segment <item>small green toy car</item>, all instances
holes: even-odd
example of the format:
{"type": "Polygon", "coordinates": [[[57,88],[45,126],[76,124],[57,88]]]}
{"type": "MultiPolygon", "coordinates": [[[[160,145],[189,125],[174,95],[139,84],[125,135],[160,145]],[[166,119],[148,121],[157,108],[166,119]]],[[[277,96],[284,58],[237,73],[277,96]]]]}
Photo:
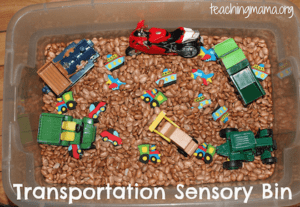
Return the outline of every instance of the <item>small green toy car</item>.
{"type": "Polygon", "coordinates": [[[223,129],[219,132],[220,137],[225,138],[227,142],[217,147],[216,152],[219,155],[228,157],[229,161],[223,162],[223,168],[228,170],[232,170],[237,169],[242,167],[243,161],[248,161],[250,162],[255,160],[255,156],[261,156],[261,159],[264,164],[272,164],[278,161],[276,157],[272,157],[271,152],[277,149],[276,141],[272,139],[273,133],[271,129],[259,130],[255,137],[253,131],[244,131],[240,132],[235,128],[227,128],[223,129]]]}

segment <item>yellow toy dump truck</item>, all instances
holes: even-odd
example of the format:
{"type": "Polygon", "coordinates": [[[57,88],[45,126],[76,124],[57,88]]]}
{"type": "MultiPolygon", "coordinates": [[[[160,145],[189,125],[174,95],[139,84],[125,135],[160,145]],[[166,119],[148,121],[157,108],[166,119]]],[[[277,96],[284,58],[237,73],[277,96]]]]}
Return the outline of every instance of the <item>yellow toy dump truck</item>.
{"type": "Polygon", "coordinates": [[[171,142],[171,141],[176,144],[178,148],[178,152],[184,155],[185,156],[189,155],[189,156],[193,155],[195,151],[198,147],[198,142],[196,139],[192,138],[184,132],[173,122],[168,118],[166,117],[166,113],[162,111],[156,118],[150,126],[149,129],[152,133],[153,131],[165,139],[166,141],[171,142]],[[155,130],[157,127],[164,118],[168,121],[164,123],[160,131],[155,130]]]}

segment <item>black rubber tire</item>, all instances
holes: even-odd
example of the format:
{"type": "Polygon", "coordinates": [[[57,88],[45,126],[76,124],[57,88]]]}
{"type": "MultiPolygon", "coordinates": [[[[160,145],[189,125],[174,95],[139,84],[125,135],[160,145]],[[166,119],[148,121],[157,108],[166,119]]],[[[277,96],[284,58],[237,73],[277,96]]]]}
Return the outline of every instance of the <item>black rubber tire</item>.
{"type": "Polygon", "coordinates": [[[66,113],[67,111],[67,107],[63,106],[61,109],[61,111],[62,113],[66,113]]]}
{"type": "Polygon", "coordinates": [[[267,133],[268,135],[266,136],[270,137],[273,137],[273,130],[271,129],[267,129],[267,133]]]}
{"type": "Polygon", "coordinates": [[[69,101],[68,103],[67,101],[67,106],[69,110],[73,110],[76,109],[77,103],[76,101],[69,101]]]}
{"type": "Polygon", "coordinates": [[[238,129],[234,128],[224,128],[226,129],[221,129],[219,132],[219,136],[222,138],[227,138],[226,135],[226,133],[234,131],[238,131],[238,129]]]}
{"type": "Polygon", "coordinates": [[[277,150],[277,144],[276,140],[273,139],[273,147],[272,145],[273,150],[277,150]]]}
{"type": "Polygon", "coordinates": [[[264,159],[262,161],[263,164],[269,164],[269,165],[273,164],[277,162],[277,158],[275,157],[272,157],[264,159]]]}
{"type": "Polygon", "coordinates": [[[198,141],[194,138],[192,138],[195,143],[198,144],[198,141]]]}
{"type": "Polygon", "coordinates": [[[149,155],[148,154],[144,154],[139,157],[139,161],[145,164],[147,164],[149,161],[149,155]],[[146,160],[143,159],[145,156],[146,160]]]}
{"type": "Polygon", "coordinates": [[[200,52],[200,48],[193,45],[186,45],[184,46],[183,46],[179,52],[177,53],[181,56],[185,58],[192,58],[197,56],[200,52]]]}
{"type": "Polygon", "coordinates": [[[146,97],[143,99],[145,103],[148,103],[152,100],[148,97],[146,97]]]}
{"type": "Polygon", "coordinates": [[[204,156],[203,152],[199,152],[196,157],[198,159],[202,159],[204,156]]]}
{"type": "Polygon", "coordinates": [[[152,108],[159,107],[159,102],[157,100],[153,99],[150,104],[151,109],[152,108]],[[156,104],[156,106],[153,105],[156,104]]]}
{"type": "Polygon", "coordinates": [[[99,119],[98,118],[94,118],[96,119],[93,119],[94,123],[99,123],[99,119]]]}
{"type": "Polygon", "coordinates": [[[187,153],[180,148],[177,148],[178,152],[184,156],[185,157],[189,156],[188,155],[187,153]]]}
{"type": "Polygon", "coordinates": [[[155,165],[157,162],[157,158],[153,156],[151,159],[151,163],[152,161],[155,165]]]}
{"type": "Polygon", "coordinates": [[[101,112],[105,112],[107,107],[105,106],[101,106],[103,107],[100,107],[100,112],[101,112]],[[104,108],[104,110],[102,111],[101,108],[104,108]]]}
{"type": "Polygon", "coordinates": [[[204,157],[204,161],[206,164],[210,164],[213,160],[213,158],[211,154],[206,153],[204,157]]]}
{"type": "Polygon", "coordinates": [[[128,47],[125,52],[126,54],[126,56],[131,56],[139,54],[137,53],[136,53],[134,48],[128,47]]]}
{"type": "Polygon", "coordinates": [[[239,160],[234,160],[236,161],[227,161],[223,163],[223,168],[229,170],[233,170],[238,169],[242,167],[242,164],[243,162],[239,160]]]}
{"type": "Polygon", "coordinates": [[[102,140],[105,142],[109,141],[109,138],[107,137],[102,137],[102,140]],[[104,140],[107,139],[107,141],[104,140]]]}

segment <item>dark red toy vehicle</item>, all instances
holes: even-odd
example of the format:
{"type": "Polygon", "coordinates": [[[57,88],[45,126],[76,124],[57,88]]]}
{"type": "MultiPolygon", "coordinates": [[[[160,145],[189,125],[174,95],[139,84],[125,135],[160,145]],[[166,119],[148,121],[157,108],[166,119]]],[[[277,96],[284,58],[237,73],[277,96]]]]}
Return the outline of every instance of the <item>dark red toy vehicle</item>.
{"type": "Polygon", "coordinates": [[[179,55],[186,58],[190,58],[194,57],[198,55],[200,51],[201,41],[201,37],[199,31],[190,29],[188,28],[180,27],[172,32],[169,32],[164,29],[156,28],[151,28],[148,32],[143,29],[148,27],[144,25],[144,19],[138,23],[136,28],[131,34],[129,38],[129,46],[126,50],[126,55],[131,56],[136,55],[142,52],[149,54],[170,55],[179,55]]]}
{"type": "Polygon", "coordinates": [[[122,145],[122,140],[123,139],[119,138],[119,135],[117,131],[113,129],[108,129],[108,131],[104,131],[99,135],[101,136],[103,141],[107,142],[108,141],[112,143],[113,143],[114,146],[122,145]]]}

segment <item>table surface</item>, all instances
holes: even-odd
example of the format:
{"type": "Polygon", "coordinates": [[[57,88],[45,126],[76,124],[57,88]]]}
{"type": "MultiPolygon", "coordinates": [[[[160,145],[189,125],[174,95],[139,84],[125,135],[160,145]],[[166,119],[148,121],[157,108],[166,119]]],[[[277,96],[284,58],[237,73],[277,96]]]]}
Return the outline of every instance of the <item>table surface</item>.
{"type": "MultiPolygon", "coordinates": [[[[24,7],[34,4],[52,2],[58,2],[63,0],[7,0],[0,0],[0,118],[1,116],[0,123],[0,177],[0,205],[2,204],[1,203],[7,205],[13,205],[9,200],[5,194],[2,183],[2,121],[3,99],[3,86],[4,66],[5,46],[5,42],[6,32],[7,26],[10,20],[16,12],[24,7]]],[[[293,3],[299,8],[300,8],[300,0],[289,0],[293,3]]],[[[300,204],[293,206],[295,207],[300,205],[300,204]]]]}

